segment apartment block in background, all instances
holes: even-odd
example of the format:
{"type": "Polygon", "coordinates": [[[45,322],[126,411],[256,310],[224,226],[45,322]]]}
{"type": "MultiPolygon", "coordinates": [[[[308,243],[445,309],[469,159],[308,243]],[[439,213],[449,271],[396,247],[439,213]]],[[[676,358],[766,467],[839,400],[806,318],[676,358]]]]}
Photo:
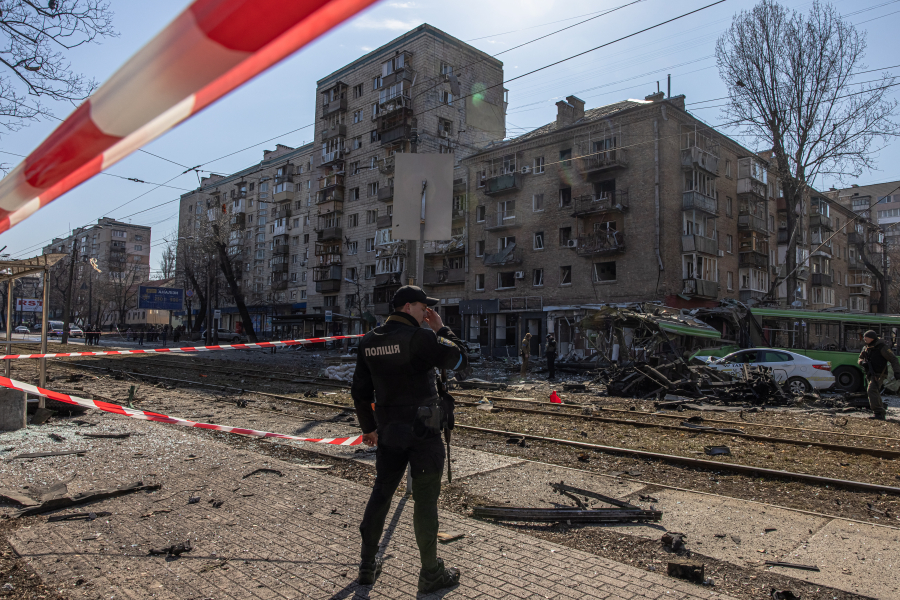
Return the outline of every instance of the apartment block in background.
{"type": "MultiPolygon", "coordinates": [[[[390,314],[393,293],[412,278],[416,272],[412,245],[392,237],[394,155],[405,152],[452,153],[459,160],[504,137],[506,102],[501,62],[432,26],[422,25],[317,81],[315,167],[318,176],[313,221],[315,236],[307,317],[318,334],[360,331],[362,317],[372,324],[390,314]]],[[[423,286],[430,295],[441,299],[440,311],[446,323],[457,331],[462,331],[458,308],[465,289],[465,249],[467,177],[463,168],[457,168],[454,176],[453,239],[427,244],[423,286]]]]}
{"type": "Polygon", "coordinates": [[[310,225],[317,182],[312,166],[312,144],[294,148],[278,144],[274,150],[264,151],[261,162],[227,176],[213,175],[203,178],[198,189],[181,196],[179,218],[179,242],[177,247],[176,276],[179,284],[195,292],[191,306],[192,317],[200,314],[199,298],[206,295],[206,272],[211,266],[216,271],[210,287],[213,308],[221,311],[218,327],[234,331],[244,327],[232,294],[220,269],[216,270],[217,256],[202,250],[210,219],[219,219],[228,230],[227,253],[233,273],[244,298],[256,333],[271,333],[277,317],[288,318],[306,312],[307,292],[307,266],[315,233],[310,225]]]}
{"type": "Polygon", "coordinates": [[[787,207],[766,156],[757,154],[691,116],[685,109],[684,96],[669,97],[657,92],[641,100],[627,100],[592,109],[574,95],[558,102],[556,121],[463,159],[469,182],[466,300],[461,305],[466,340],[481,343],[484,352],[514,358],[518,341],[530,331],[535,353],[548,331],[557,334],[561,353],[587,351],[587,341],[578,334],[579,323],[593,305],[654,301],[681,308],[711,306],[726,298],[749,304],[766,303],[812,308],[852,307],[849,293],[834,294],[835,264],[842,275],[850,272],[846,258],[834,259],[835,247],[847,252],[848,236],[838,236],[819,246],[833,231],[832,208],[845,220],[842,209],[820,194],[804,199],[800,207],[787,207]],[[788,290],[785,283],[775,286],[777,276],[784,277],[788,246],[787,209],[800,211],[796,230],[797,288],[788,290]]]}

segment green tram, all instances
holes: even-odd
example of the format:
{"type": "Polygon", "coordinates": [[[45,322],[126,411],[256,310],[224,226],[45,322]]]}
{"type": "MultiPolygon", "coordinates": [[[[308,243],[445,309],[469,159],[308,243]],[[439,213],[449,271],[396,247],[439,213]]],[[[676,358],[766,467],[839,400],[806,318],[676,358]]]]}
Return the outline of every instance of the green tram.
{"type": "MultiPolygon", "coordinates": [[[[835,388],[847,392],[863,391],[865,384],[865,371],[856,363],[864,343],[862,337],[865,331],[874,329],[896,352],[896,344],[900,335],[900,315],[806,311],[793,309],[752,308],[747,312],[754,322],[750,324],[758,335],[752,335],[760,342],[753,345],[785,349],[811,358],[830,362],[835,379],[835,388]]],[[[697,353],[717,356],[724,356],[740,348],[733,345],[716,348],[707,348],[697,353]]]]}

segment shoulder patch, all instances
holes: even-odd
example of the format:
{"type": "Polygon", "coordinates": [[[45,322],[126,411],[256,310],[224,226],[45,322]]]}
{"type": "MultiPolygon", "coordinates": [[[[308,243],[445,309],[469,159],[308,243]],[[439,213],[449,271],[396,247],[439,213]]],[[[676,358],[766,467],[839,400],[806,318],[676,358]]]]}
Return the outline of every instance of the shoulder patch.
{"type": "Polygon", "coordinates": [[[455,348],[456,348],[456,345],[450,340],[441,336],[437,336],[437,341],[442,344],[448,346],[455,348]]]}

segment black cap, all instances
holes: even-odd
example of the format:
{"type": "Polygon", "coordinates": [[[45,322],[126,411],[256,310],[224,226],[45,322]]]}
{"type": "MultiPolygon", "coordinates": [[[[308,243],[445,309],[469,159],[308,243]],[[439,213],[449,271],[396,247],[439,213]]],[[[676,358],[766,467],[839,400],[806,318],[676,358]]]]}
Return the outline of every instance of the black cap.
{"type": "Polygon", "coordinates": [[[866,331],[863,337],[865,338],[874,339],[878,339],[878,336],[876,332],[872,330],[868,330],[870,331],[866,331]]]}
{"type": "Polygon", "coordinates": [[[407,285],[398,289],[394,296],[392,301],[393,307],[398,308],[403,306],[408,303],[420,302],[424,303],[428,306],[433,306],[439,303],[439,299],[429,298],[421,288],[417,286],[407,285]]]}

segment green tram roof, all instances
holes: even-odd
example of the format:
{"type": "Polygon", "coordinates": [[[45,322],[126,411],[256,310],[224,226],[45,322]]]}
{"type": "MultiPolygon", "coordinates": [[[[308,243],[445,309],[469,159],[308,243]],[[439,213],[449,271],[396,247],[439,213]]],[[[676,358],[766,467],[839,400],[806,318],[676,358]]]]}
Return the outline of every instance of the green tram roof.
{"type": "Polygon", "coordinates": [[[900,315],[875,314],[871,313],[850,313],[824,312],[790,309],[751,308],[750,313],[758,317],[794,319],[802,319],[816,321],[829,321],[889,326],[900,327],[900,315]]]}

